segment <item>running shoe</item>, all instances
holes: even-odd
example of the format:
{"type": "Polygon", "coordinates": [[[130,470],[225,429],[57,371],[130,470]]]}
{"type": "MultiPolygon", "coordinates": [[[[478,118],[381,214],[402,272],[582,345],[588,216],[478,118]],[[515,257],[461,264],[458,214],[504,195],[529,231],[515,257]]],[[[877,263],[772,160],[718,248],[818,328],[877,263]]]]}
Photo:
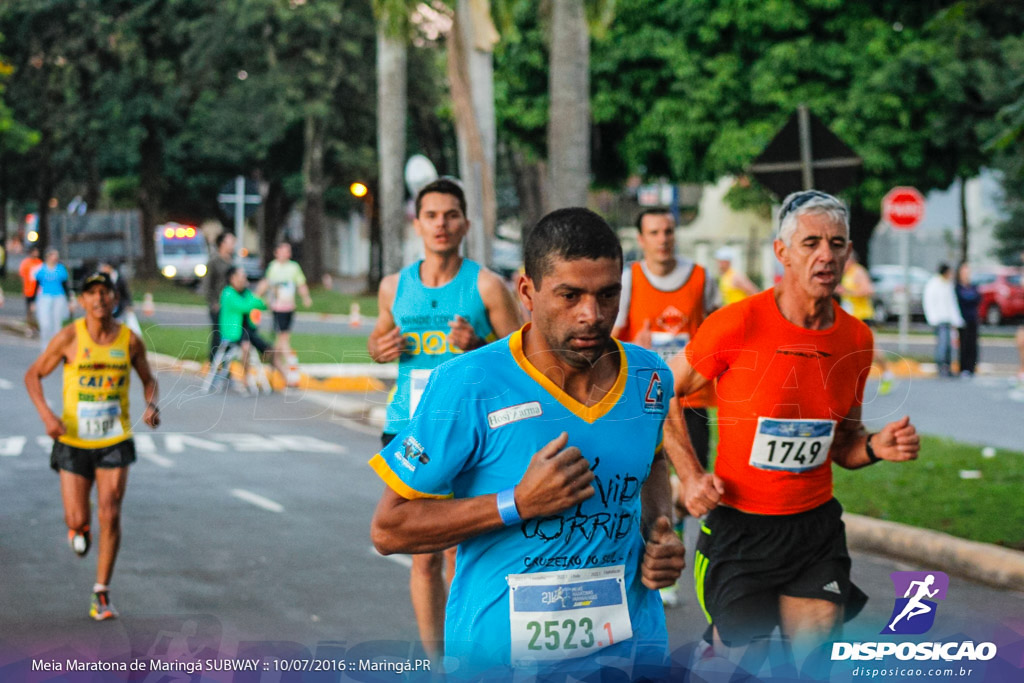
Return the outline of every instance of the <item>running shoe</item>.
{"type": "Polygon", "coordinates": [[[660,595],[665,608],[674,608],[680,604],[680,598],[678,592],[678,584],[673,584],[673,585],[660,589],[660,595]]]}
{"type": "Polygon", "coordinates": [[[86,528],[80,531],[76,531],[71,529],[68,530],[68,542],[73,552],[80,557],[84,557],[87,553],[91,545],[91,534],[87,526],[86,528]]]}
{"type": "Polygon", "coordinates": [[[89,614],[95,621],[101,621],[116,618],[118,614],[114,607],[110,604],[108,592],[106,590],[92,593],[91,605],[89,614]]]}

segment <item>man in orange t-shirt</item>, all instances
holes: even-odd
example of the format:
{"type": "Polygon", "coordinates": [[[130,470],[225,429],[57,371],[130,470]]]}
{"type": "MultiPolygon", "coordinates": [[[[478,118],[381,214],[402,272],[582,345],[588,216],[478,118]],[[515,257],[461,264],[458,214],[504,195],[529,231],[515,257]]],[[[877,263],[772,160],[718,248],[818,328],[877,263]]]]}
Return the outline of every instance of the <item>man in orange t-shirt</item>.
{"type": "Polygon", "coordinates": [[[33,274],[43,263],[40,257],[39,247],[32,247],[27,255],[23,260],[19,268],[19,274],[23,284],[23,293],[26,304],[26,322],[29,327],[29,333],[34,334],[38,332],[38,323],[35,317],[35,302],[38,286],[33,274]]]}
{"type": "Polygon", "coordinates": [[[735,648],[743,648],[745,667],[767,654],[767,637],[777,625],[799,661],[860,611],[867,598],[850,580],[850,562],[839,503],[833,498],[831,463],[853,470],[882,460],[901,461],[917,458],[920,438],[906,416],[869,435],[861,423],[861,402],[873,352],[873,337],[867,326],[846,313],[832,300],[850,250],[848,212],[842,201],[820,191],[805,191],[788,196],[782,205],[774,251],[785,270],[778,286],[712,314],[684,350],[671,361],[677,394],[687,394],[717,379],[719,443],[713,474],[704,472],[677,426],[666,431],[667,452],[674,456],[688,510],[695,516],[708,513],[696,548],[695,575],[699,599],[710,624],[706,636],[715,653],[739,662],[735,648]]]}

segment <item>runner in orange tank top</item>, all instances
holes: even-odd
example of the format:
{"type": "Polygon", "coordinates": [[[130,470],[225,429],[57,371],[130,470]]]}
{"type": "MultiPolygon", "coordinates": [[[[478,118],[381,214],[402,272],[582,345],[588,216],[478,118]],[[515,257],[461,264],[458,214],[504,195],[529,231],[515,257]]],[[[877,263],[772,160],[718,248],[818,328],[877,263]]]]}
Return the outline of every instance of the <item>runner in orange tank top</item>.
{"type": "Polygon", "coordinates": [[[873,351],[872,335],[867,326],[843,311],[832,299],[850,249],[848,210],[841,201],[820,191],[807,191],[787,196],[779,215],[780,228],[773,250],[785,269],[779,286],[712,314],[684,350],[671,361],[677,394],[688,393],[718,379],[719,445],[713,473],[704,472],[675,421],[665,435],[670,454],[688,453],[674,463],[682,482],[687,507],[693,516],[709,513],[702,526],[694,564],[698,596],[710,624],[705,638],[716,654],[737,662],[743,653],[745,668],[767,656],[767,638],[776,626],[791,644],[797,663],[860,611],[867,598],[850,580],[850,562],[839,503],[832,497],[832,463],[851,470],[879,462],[912,460],[919,454],[919,437],[906,416],[869,435],[861,423],[861,402],[873,351]]]}
{"type": "MultiPolygon", "coordinates": [[[[640,213],[636,220],[639,244],[644,258],[624,269],[619,311],[612,333],[614,337],[654,350],[667,362],[690,341],[700,325],[713,309],[717,294],[715,282],[702,266],[675,254],[675,218],[667,208],[650,208],[640,213]]],[[[714,406],[714,384],[710,383],[700,390],[678,399],[695,452],[702,467],[707,468],[710,436],[708,407],[714,406]]],[[[680,604],[676,585],[661,590],[663,602],[668,608],[680,604]]],[[[677,496],[675,526],[678,535],[682,538],[685,509],[677,496]]],[[[673,478],[673,490],[678,492],[677,478],[673,478]]]]}

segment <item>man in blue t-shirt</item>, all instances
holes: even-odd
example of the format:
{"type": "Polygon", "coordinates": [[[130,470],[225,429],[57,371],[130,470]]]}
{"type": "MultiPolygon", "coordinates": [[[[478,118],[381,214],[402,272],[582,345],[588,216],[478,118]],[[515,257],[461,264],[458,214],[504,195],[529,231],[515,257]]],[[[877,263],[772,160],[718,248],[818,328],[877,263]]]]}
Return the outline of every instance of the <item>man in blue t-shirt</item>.
{"type": "Polygon", "coordinates": [[[446,614],[445,656],[458,659],[458,672],[503,676],[511,665],[529,673],[554,672],[580,676],[601,666],[619,666],[631,676],[664,674],[668,638],[658,589],[675,582],[684,564],[682,543],[672,531],[668,469],[661,448],[662,430],[672,396],[671,373],[655,353],[611,339],[621,288],[622,251],[614,232],[602,218],[585,209],[563,209],[541,219],[525,245],[525,275],[517,290],[533,321],[511,337],[445,363],[433,372],[413,419],[370,463],[387,486],[375,514],[371,534],[379,552],[430,552],[458,545],[458,561],[446,614]]]}
{"type": "MultiPolygon", "coordinates": [[[[425,258],[383,279],[378,293],[379,311],[378,321],[368,340],[368,349],[375,362],[386,363],[398,359],[399,377],[389,397],[382,442],[385,446],[410,422],[431,371],[448,360],[514,332],[521,324],[518,307],[499,276],[458,253],[469,227],[463,190],[456,182],[442,178],[423,187],[416,196],[414,228],[423,241],[425,258]]],[[[414,554],[410,580],[410,593],[421,639],[429,655],[438,656],[442,648],[447,588],[442,570],[442,553],[414,554]]],[[[448,582],[454,571],[454,550],[447,552],[448,582]]]]}

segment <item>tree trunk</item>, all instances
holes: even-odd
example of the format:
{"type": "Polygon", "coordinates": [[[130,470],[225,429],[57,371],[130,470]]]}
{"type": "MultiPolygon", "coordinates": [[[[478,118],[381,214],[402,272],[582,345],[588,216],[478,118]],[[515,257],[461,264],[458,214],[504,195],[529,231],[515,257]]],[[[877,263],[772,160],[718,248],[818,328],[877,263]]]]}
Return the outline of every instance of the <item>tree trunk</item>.
{"type": "Polygon", "coordinates": [[[521,236],[524,242],[531,229],[543,216],[546,203],[545,193],[547,169],[543,161],[529,161],[521,151],[512,151],[511,156],[511,165],[514,170],[516,188],[520,203],[519,214],[522,224],[521,236]]]}
{"type": "Polygon", "coordinates": [[[966,178],[960,176],[959,181],[959,197],[960,219],[961,230],[960,251],[960,262],[967,263],[969,256],[969,230],[967,206],[966,178]]]}
{"type": "Polygon", "coordinates": [[[140,221],[142,260],[135,266],[137,275],[144,278],[154,278],[158,276],[154,238],[154,228],[161,222],[163,145],[158,127],[153,120],[147,117],[144,121],[145,134],[140,144],[140,180],[138,202],[141,216],[140,221]]]}
{"type": "Polygon", "coordinates": [[[302,267],[308,280],[313,283],[321,282],[323,274],[323,238],[325,221],[324,186],[324,154],[326,121],[320,116],[308,114],[306,118],[304,140],[303,176],[304,194],[302,267]]]}
{"type": "Polygon", "coordinates": [[[467,217],[470,221],[467,249],[468,256],[486,266],[492,259],[491,245],[494,237],[497,209],[494,173],[496,152],[496,120],[494,107],[493,64],[493,53],[482,48],[490,45],[493,29],[488,16],[474,18],[470,0],[459,0],[448,42],[447,68],[454,109],[459,155],[460,174],[467,198],[467,217]]]}
{"type": "MultiPolygon", "coordinates": [[[[385,21],[379,21],[377,40],[377,87],[378,91],[377,124],[377,141],[379,164],[378,194],[375,200],[381,225],[380,236],[383,268],[386,273],[398,272],[403,264],[403,247],[406,223],[404,204],[404,168],[406,148],[407,85],[407,48],[404,39],[388,36],[385,21]]],[[[371,264],[375,246],[371,243],[371,264]]]]}
{"type": "Polygon", "coordinates": [[[263,206],[265,229],[261,238],[260,251],[264,266],[268,264],[273,257],[273,250],[279,240],[282,226],[286,220],[291,207],[285,194],[280,179],[269,182],[265,201],[263,206]]]}
{"type": "Polygon", "coordinates": [[[549,88],[550,105],[547,140],[550,177],[548,210],[570,206],[586,206],[590,167],[589,132],[590,128],[589,91],[589,37],[583,0],[553,0],[552,9],[549,88]]]}

